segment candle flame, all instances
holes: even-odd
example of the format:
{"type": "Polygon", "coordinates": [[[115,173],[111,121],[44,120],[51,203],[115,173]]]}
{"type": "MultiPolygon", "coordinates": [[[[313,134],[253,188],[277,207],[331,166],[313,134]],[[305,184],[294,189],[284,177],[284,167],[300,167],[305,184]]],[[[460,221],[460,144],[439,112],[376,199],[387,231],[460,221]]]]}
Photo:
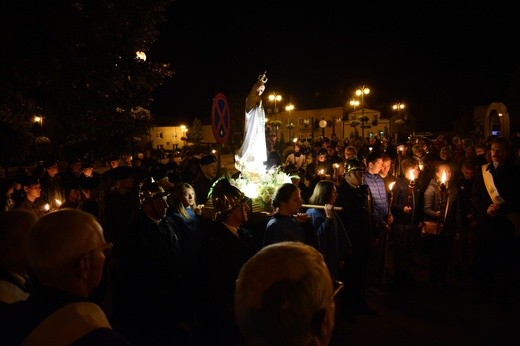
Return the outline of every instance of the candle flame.
{"type": "Polygon", "coordinates": [[[408,178],[410,181],[414,181],[415,179],[415,169],[410,169],[408,172],[408,178]]]}
{"type": "Polygon", "coordinates": [[[419,165],[419,169],[421,172],[424,168],[424,164],[420,163],[419,165]]]}
{"type": "Polygon", "coordinates": [[[61,200],[57,199],[55,199],[56,204],[58,207],[61,206],[62,202],[61,200]]]}
{"type": "Polygon", "coordinates": [[[446,183],[447,177],[446,171],[443,170],[441,176],[441,183],[444,183],[442,184],[446,183]]]}
{"type": "Polygon", "coordinates": [[[393,188],[396,182],[394,181],[395,182],[390,182],[388,186],[389,186],[389,188],[390,192],[393,188]]]}
{"type": "Polygon", "coordinates": [[[334,166],[335,169],[338,169],[339,168],[339,164],[337,163],[335,163],[334,166]]]}
{"type": "Polygon", "coordinates": [[[324,173],[324,169],[322,169],[319,171],[320,175],[323,175],[324,173]]]}
{"type": "Polygon", "coordinates": [[[44,207],[45,211],[49,211],[50,207],[49,204],[45,204],[44,207]]]}

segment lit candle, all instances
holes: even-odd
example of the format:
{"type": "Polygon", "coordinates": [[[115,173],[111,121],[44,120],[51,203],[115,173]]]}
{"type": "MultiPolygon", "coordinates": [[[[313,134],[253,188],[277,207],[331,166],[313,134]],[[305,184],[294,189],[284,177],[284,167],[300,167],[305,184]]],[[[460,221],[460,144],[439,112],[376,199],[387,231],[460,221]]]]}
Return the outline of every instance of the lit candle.
{"type": "Polygon", "coordinates": [[[441,192],[445,192],[446,191],[446,187],[447,175],[445,170],[443,170],[441,176],[441,181],[440,188],[441,192]]]}
{"type": "Polygon", "coordinates": [[[441,183],[444,184],[446,183],[447,177],[446,171],[442,171],[441,178],[441,183]]]}
{"type": "Polygon", "coordinates": [[[44,205],[44,207],[45,211],[49,211],[50,207],[50,206],[48,203],[44,205]]]}
{"type": "Polygon", "coordinates": [[[410,181],[410,183],[413,183],[415,179],[415,169],[410,169],[408,172],[408,178],[410,181]]]}
{"type": "Polygon", "coordinates": [[[58,199],[55,199],[55,202],[58,209],[62,204],[62,201],[58,199]]]}
{"type": "Polygon", "coordinates": [[[423,163],[419,163],[419,169],[421,172],[424,168],[424,164],[423,163]]]}
{"type": "Polygon", "coordinates": [[[388,185],[388,190],[389,190],[388,194],[389,198],[389,206],[393,205],[392,204],[393,198],[393,192],[392,190],[396,182],[394,181],[395,182],[390,182],[388,185]]]}
{"type": "Polygon", "coordinates": [[[409,180],[408,191],[407,196],[408,206],[410,206],[411,207],[413,203],[412,197],[415,184],[415,169],[412,168],[407,172],[407,176],[409,180]]]}
{"type": "Polygon", "coordinates": [[[319,172],[320,175],[323,175],[324,173],[324,169],[321,169],[319,172]]]}

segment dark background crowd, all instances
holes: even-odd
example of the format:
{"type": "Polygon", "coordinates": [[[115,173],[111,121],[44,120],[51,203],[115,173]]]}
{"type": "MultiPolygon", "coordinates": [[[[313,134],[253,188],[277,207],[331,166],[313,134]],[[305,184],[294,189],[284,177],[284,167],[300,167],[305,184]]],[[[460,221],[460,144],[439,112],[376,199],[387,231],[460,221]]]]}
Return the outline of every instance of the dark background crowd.
{"type": "MultiPolygon", "coordinates": [[[[473,303],[493,302],[505,310],[515,308],[512,291],[518,286],[519,248],[518,218],[519,206],[518,172],[520,165],[518,138],[493,137],[476,139],[438,136],[434,138],[421,137],[398,141],[375,139],[347,141],[323,138],[315,142],[301,140],[290,145],[278,143],[276,137],[269,138],[267,166],[284,171],[292,180],[275,189],[270,206],[259,212],[243,192],[228,182],[241,174],[218,166],[219,158],[211,153],[197,153],[186,147],[180,160],[171,155],[163,159],[154,157],[149,150],[135,157],[118,155],[106,158],[107,167],[101,170],[95,163],[75,158],[65,162],[46,160],[31,168],[22,167],[2,181],[2,211],[24,210],[38,219],[62,209],[79,209],[89,214],[102,226],[105,241],[113,245],[112,255],[105,262],[99,284],[88,292],[88,299],[100,305],[113,328],[133,344],[208,344],[235,345],[243,342],[234,317],[234,284],[242,265],[264,246],[283,241],[299,241],[318,249],[323,255],[332,278],[347,283],[339,298],[337,317],[353,322],[361,314],[377,314],[366,299],[371,290],[387,291],[404,300],[414,294],[416,280],[413,268],[420,261],[427,262],[430,290],[443,294],[453,288],[453,278],[465,274],[473,280],[477,294],[473,303]],[[437,234],[427,233],[423,228],[424,221],[433,221],[440,227],[437,234]],[[491,175],[499,196],[491,196],[486,172],[491,175]]],[[[25,299],[40,285],[28,265],[17,268],[7,266],[12,262],[2,260],[0,280],[17,282],[11,273],[26,278],[27,285],[19,285],[24,297],[6,303],[25,299]]],[[[4,246],[2,252],[11,251],[4,246]]]]}

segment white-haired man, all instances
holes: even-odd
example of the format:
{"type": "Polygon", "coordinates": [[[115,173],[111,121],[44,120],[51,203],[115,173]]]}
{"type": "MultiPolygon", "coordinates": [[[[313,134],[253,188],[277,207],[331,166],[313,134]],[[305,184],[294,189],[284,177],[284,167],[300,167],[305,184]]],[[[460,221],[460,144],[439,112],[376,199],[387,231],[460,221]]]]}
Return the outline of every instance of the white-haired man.
{"type": "Polygon", "coordinates": [[[279,242],[263,248],[244,264],[236,281],[235,302],[235,315],[246,345],[328,345],[331,339],[335,323],[335,297],[343,285],[340,281],[333,282],[321,253],[311,246],[298,242],[279,242]]]}
{"type": "Polygon", "coordinates": [[[29,242],[29,262],[36,279],[36,284],[27,300],[11,304],[0,310],[0,333],[3,345],[49,345],[92,344],[129,345],[129,342],[113,330],[103,310],[96,304],[88,300],[89,295],[101,282],[105,261],[112,244],[105,242],[101,226],[91,214],[75,209],[61,209],[41,217],[33,227],[29,242]]]}

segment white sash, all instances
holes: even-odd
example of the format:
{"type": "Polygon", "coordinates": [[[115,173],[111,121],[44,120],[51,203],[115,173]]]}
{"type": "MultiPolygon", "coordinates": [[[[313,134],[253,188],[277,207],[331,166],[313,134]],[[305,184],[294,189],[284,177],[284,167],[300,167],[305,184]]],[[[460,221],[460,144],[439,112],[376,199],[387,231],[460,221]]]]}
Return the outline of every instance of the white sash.
{"type": "Polygon", "coordinates": [[[54,346],[69,345],[92,330],[100,328],[107,328],[112,329],[104,313],[97,304],[88,302],[79,302],[66,305],[50,315],[39,324],[26,338],[22,344],[23,346],[40,345],[52,345],[54,346]]]}
{"type": "Polygon", "coordinates": [[[482,166],[482,172],[485,185],[489,195],[491,199],[494,204],[501,204],[505,202],[505,200],[500,196],[498,191],[495,186],[494,182],[493,177],[490,171],[486,170],[489,164],[485,164],[483,165],[482,166]]]}
{"type": "MultiPolygon", "coordinates": [[[[500,196],[498,191],[495,186],[493,178],[491,172],[487,170],[488,164],[484,164],[482,167],[482,172],[484,180],[485,185],[489,195],[494,204],[502,204],[506,201],[500,196]]],[[[515,232],[517,237],[520,237],[520,213],[514,211],[504,215],[515,225],[515,232]]]]}

